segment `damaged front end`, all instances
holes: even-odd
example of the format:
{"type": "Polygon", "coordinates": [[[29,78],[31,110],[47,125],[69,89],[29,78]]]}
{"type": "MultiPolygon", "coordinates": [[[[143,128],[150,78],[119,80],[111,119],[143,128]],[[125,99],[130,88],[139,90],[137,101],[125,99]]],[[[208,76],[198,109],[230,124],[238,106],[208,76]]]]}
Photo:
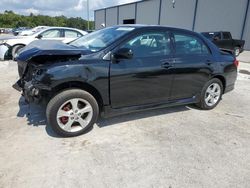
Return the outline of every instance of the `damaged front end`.
{"type": "Polygon", "coordinates": [[[42,72],[40,68],[36,63],[32,63],[18,62],[18,70],[20,77],[20,78],[13,86],[13,88],[20,92],[22,92],[22,94],[27,102],[29,103],[33,102],[40,103],[43,98],[51,91],[50,87],[44,83],[39,82],[37,79],[38,76],[42,74],[42,72]]]}
{"type": "Polygon", "coordinates": [[[16,58],[18,66],[18,71],[20,79],[12,87],[20,92],[21,92],[25,99],[29,103],[34,102],[39,103],[44,100],[48,99],[51,94],[51,80],[50,75],[47,74],[47,69],[52,66],[58,63],[74,61],[79,59],[83,53],[83,52],[78,49],[56,41],[49,41],[51,42],[46,41],[46,43],[42,42],[37,43],[26,47],[16,58]]]}

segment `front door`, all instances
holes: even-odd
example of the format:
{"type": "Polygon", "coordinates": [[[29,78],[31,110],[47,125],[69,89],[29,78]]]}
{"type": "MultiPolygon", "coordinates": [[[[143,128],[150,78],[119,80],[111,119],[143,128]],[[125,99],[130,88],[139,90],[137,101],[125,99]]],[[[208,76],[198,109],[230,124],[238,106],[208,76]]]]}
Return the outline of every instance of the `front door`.
{"type": "Polygon", "coordinates": [[[171,73],[172,53],[171,41],[168,32],[163,30],[164,31],[143,31],[128,40],[116,49],[124,48],[128,48],[132,50],[134,55],[132,59],[124,59],[116,63],[112,63],[110,69],[110,96],[112,108],[119,108],[139,105],[150,104],[163,101],[167,101],[170,97],[171,87],[173,77],[171,73]]]}
{"type": "Polygon", "coordinates": [[[64,38],[62,36],[62,30],[60,29],[49,29],[41,33],[42,39],[47,40],[58,40],[62,41],[64,38]]]}

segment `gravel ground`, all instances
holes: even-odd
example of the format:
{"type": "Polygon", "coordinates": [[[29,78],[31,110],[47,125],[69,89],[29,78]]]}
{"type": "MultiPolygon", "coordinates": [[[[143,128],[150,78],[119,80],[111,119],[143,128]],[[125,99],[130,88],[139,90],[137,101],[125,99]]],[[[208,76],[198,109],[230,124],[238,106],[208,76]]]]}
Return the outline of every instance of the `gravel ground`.
{"type": "Polygon", "coordinates": [[[30,106],[25,104],[19,93],[10,87],[18,79],[16,62],[0,62],[0,163],[0,187],[63,187],[125,187],[134,188],[141,187],[145,188],[150,187],[169,187],[173,188],[178,187],[249,187],[250,183],[250,94],[250,64],[244,63],[240,64],[238,79],[235,90],[225,95],[218,107],[211,111],[202,111],[190,106],[183,106],[130,114],[108,119],[100,119],[91,132],[75,138],[58,138],[46,124],[44,113],[44,109],[35,105],[30,106]]]}

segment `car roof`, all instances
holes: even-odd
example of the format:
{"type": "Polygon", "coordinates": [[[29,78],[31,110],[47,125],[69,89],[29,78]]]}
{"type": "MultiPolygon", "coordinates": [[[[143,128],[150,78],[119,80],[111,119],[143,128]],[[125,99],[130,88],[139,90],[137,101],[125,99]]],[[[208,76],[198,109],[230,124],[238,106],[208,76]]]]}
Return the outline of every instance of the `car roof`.
{"type": "Polygon", "coordinates": [[[113,28],[126,27],[132,27],[136,29],[141,29],[146,28],[151,29],[156,28],[160,28],[175,31],[173,30],[178,31],[189,33],[198,34],[199,34],[199,33],[186,29],[173,27],[167,26],[156,25],[152,25],[136,24],[125,24],[121,25],[112,26],[113,28]]]}
{"type": "Polygon", "coordinates": [[[204,32],[200,32],[203,33],[222,33],[220,32],[225,33],[231,33],[228,31],[208,31],[204,32]]]}
{"type": "Polygon", "coordinates": [[[45,31],[51,29],[66,29],[78,31],[82,33],[83,35],[83,33],[87,34],[87,32],[86,31],[75,28],[65,27],[59,27],[51,26],[53,27],[49,26],[40,31],[45,31]]]}

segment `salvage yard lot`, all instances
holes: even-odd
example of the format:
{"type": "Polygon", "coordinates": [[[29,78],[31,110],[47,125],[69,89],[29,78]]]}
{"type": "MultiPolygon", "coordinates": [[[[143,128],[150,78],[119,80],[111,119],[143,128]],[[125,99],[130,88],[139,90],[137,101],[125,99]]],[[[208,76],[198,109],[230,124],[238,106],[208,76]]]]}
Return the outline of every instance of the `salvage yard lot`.
{"type": "Polygon", "coordinates": [[[249,187],[250,183],[250,73],[250,63],[241,63],[235,90],[223,96],[223,101],[212,111],[202,111],[192,106],[184,106],[162,109],[130,114],[107,119],[100,119],[91,132],[81,136],[72,138],[58,138],[46,124],[44,109],[34,105],[27,105],[17,92],[10,86],[18,79],[16,63],[11,61],[0,62],[0,187],[116,187],[230,187],[249,187]]]}

